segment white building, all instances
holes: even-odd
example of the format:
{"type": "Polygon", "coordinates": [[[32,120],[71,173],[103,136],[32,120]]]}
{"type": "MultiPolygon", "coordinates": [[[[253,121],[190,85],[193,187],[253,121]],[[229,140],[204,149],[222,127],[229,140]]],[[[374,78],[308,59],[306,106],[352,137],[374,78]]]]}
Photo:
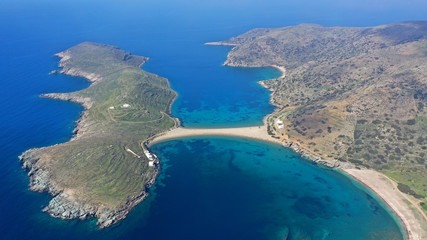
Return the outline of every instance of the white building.
{"type": "Polygon", "coordinates": [[[283,121],[279,119],[276,121],[276,123],[278,128],[280,129],[284,128],[283,121]]]}
{"type": "Polygon", "coordinates": [[[148,150],[144,151],[144,153],[149,160],[154,160],[154,158],[152,154],[148,151],[146,151],[148,150]]]}
{"type": "Polygon", "coordinates": [[[115,109],[114,106],[112,106],[108,108],[111,110],[114,110],[115,109]]]}
{"type": "Polygon", "coordinates": [[[127,108],[131,107],[131,105],[126,103],[122,105],[122,108],[127,108]]]}
{"type": "Polygon", "coordinates": [[[144,153],[146,157],[147,157],[149,161],[148,160],[148,164],[150,167],[154,167],[157,162],[158,164],[158,159],[156,155],[151,153],[147,150],[144,150],[144,153]]]}

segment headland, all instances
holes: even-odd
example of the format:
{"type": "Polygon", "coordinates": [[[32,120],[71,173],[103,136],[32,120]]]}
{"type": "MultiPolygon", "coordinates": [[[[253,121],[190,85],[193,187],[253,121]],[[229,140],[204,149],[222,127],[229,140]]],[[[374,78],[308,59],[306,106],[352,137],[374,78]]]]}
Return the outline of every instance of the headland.
{"type": "Polygon", "coordinates": [[[153,183],[160,169],[152,155],[146,153],[142,143],[150,136],[166,131],[176,125],[175,119],[169,116],[170,107],[176,96],[175,92],[170,89],[167,79],[144,71],[140,68],[149,58],[137,56],[113,46],[90,42],[85,42],[55,55],[61,58],[58,73],[85,78],[93,83],[87,88],[76,92],[43,94],[44,97],[80,103],[85,109],[77,123],[74,137],[68,142],[47,147],[30,149],[19,157],[30,178],[30,189],[39,192],[47,192],[54,197],[43,210],[53,216],[65,219],[80,219],[97,218],[97,223],[101,228],[110,226],[125,218],[129,211],[148,195],[147,190],[153,183]]]}

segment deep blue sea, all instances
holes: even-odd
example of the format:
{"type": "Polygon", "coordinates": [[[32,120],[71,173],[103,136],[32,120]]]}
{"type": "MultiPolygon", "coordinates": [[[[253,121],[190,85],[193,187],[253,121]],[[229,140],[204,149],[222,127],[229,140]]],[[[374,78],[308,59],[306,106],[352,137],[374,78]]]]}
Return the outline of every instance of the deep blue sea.
{"type": "Polygon", "coordinates": [[[225,127],[259,125],[263,117],[274,109],[268,102],[269,93],[258,85],[257,81],[277,76],[279,72],[271,68],[253,69],[222,67],[230,47],[204,46],[204,42],[224,40],[257,27],[279,27],[304,23],[316,23],[328,26],[370,26],[408,20],[427,20],[427,2],[423,0],[375,0],[325,0],[214,0],[199,1],[191,0],[171,1],[125,0],[121,1],[1,0],[0,5],[0,136],[0,239],[210,239],[274,239],[289,228],[293,239],[301,239],[294,234],[308,234],[316,239],[366,239],[361,235],[373,233],[379,236],[398,235],[398,226],[387,211],[362,188],[356,187],[350,180],[335,172],[314,166],[287,150],[275,145],[241,139],[220,138],[186,139],[160,143],[152,147],[162,158],[161,178],[152,190],[149,198],[133,210],[127,219],[118,225],[106,230],[98,230],[92,221],[65,221],[52,218],[40,211],[48,202],[51,196],[28,191],[28,178],[16,158],[26,149],[50,145],[67,141],[82,110],[80,105],[38,97],[41,93],[74,91],[89,86],[84,79],[47,74],[57,67],[57,59],[51,55],[84,41],[94,41],[118,46],[133,53],[152,58],[142,69],[167,77],[179,95],[171,113],[189,127],[225,127]]]}

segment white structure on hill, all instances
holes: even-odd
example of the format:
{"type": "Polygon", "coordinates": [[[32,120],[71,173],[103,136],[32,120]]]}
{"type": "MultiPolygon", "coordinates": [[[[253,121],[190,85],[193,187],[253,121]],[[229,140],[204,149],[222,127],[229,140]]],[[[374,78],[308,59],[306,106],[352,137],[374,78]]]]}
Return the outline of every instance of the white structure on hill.
{"type": "Polygon", "coordinates": [[[283,129],[284,128],[283,121],[279,119],[276,121],[276,122],[278,129],[283,129]]]}
{"type": "Polygon", "coordinates": [[[154,157],[149,151],[145,150],[144,153],[149,160],[153,160],[154,158],[154,157]]]}
{"type": "Polygon", "coordinates": [[[150,167],[154,167],[157,162],[158,162],[157,157],[155,154],[151,154],[148,150],[144,150],[144,153],[146,157],[147,157],[149,161],[148,163],[150,167]]]}

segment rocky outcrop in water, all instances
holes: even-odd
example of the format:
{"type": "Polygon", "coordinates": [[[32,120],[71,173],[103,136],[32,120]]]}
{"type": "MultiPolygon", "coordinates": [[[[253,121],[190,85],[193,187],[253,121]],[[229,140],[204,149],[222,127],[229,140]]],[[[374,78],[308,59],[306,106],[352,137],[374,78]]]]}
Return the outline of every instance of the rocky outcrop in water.
{"type": "Polygon", "coordinates": [[[303,157],[308,159],[319,164],[332,168],[335,168],[340,167],[340,163],[337,161],[327,161],[318,156],[314,155],[298,145],[299,144],[292,143],[294,142],[288,140],[282,143],[283,146],[291,149],[295,152],[299,154],[303,157]]]}

